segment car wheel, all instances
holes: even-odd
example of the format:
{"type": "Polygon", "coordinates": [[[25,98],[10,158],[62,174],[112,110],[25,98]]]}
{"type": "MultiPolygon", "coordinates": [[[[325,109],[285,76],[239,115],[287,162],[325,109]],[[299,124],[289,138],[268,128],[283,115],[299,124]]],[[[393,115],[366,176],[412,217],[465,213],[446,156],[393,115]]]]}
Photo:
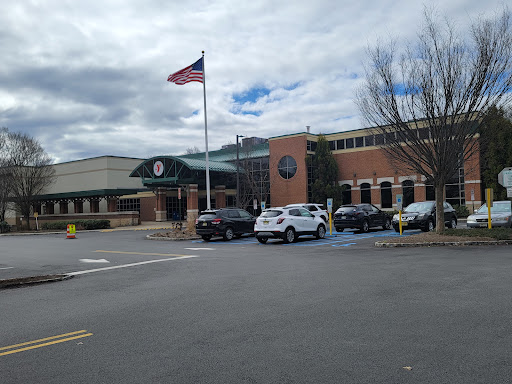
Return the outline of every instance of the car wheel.
{"type": "Polygon", "coordinates": [[[434,230],[434,223],[432,219],[429,219],[427,222],[426,226],[421,228],[423,232],[430,232],[434,230]]]}
{"type": "Polygon", "coordinates": [[[400,231],[400,230],[399,226],[393,226],[393,228],[395,231],[395,232],[399,233],[400,231]]]}
{"type": "Polygon", "coordinates": [[[337,232],[343,232],[344,230],[344,228],[338,227],[336,228],[335,228],[337,232]]]}
{"type": "Polygon", "coordinates": [[[233,239],[234,235],[234,233],[233,228],[229,227],[228,228],[227,227],[223,236],[224,240],[229,241],[233,239]]]}
{"type": "Polygon", "coordinates": [[[448,223],[448,228],[450,228],[455,229],[457,225],[457,222],[455,218],[453,217],[452,217],[449,224],[448,223]]]}
{"type": "Polygon", "coordinates": [[[263,244],[267,243],[268,239],[267,237],[257,237],[257,240],[261,243],[263,244]]]}
{"type": "Polygon", "coordinates": [[[294,229],[290,227],[291,228],[287,228],[284,235],[284,239],[283,239],[285,243],[291,243],[295,241],[296,239],[296,235],[294,229]]]}
{"type": "Polygon", "coordinates": [[[361,230],[364,234],[365,233],[369,232],[369,224],[367,220],[364,220],[363,223],[361,230]]]}
{"type": "Polygon", "coordinates": [[[383,229],[386,230],[392,229],[391,228],[391,220],[388,218],[387,218],[384,225],[383,224],[383,229]]]}
{"type": "Polygon", "coordinates": [[[325,237],[326,231],[325,226],[323,225],[319,225],[317,229],[316,238],[319,239],[323,239],[325,237]]]}
{"type": "Polygon", "coordinates": [[[203,235],[201,236],[204,241],[210,241],[212,237],[212,235],[203,235]]]}

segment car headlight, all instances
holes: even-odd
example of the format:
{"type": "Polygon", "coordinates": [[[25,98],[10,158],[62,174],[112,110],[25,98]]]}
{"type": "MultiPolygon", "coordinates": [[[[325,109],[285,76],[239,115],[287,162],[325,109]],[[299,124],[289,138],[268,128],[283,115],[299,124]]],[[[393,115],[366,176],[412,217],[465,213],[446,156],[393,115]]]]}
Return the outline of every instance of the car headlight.
{"type": "Polygon", "coordinates": [[[393,215],[392,220],[394,221],[398,221],[399,220],[399,216],[400,215],[397,214],[393,215]]]}
{"type": "Polygon", "coordinates": [[[476,219],[473,217],[469,216],[467,219],[467,223],[476,223],[476,219]]]}

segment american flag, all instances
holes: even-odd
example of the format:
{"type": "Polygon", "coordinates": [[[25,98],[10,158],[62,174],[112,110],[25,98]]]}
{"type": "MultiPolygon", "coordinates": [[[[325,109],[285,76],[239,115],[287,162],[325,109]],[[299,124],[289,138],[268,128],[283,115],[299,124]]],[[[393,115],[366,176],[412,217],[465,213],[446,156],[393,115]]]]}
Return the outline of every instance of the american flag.
{"type": "Polygon", "coordinates": [[[203,83],[203,57],[193,64],[183,69],[172,74],[168,77],[167,81],[176,83],[178,85],[182,85],[194,81],[198,82],[203,83]]]}

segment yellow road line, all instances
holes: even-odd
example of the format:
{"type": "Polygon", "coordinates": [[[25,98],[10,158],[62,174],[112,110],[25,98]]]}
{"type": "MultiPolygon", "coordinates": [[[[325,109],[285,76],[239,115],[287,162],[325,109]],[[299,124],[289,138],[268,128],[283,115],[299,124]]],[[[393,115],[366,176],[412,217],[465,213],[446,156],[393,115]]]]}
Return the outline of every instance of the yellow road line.
{"type": "Polygon", "coordinates": [[[174,254],[154,253],[132,252],[126,251],[114,251],[100,250],[96,250],[95,253],[104,253],[125,254],[138,255],[159,256],[167,256],[180,257],[191,256],[189,255],[174,254]]]}
{"type": "MultiPolygon", "coordinates": [[[[62,339],[54,340],[46,343],[34,345],[23,348],[16,349],[9,351],[0,353],[0,357],[1,356],[12,354],[24,351],[38,348],[55,344],[73,340],[86,337],[94,335],[91,333],[86,333],[75,336],[62,339]]],[[[85,330],[81,331],[65,334],[51,337],[24,343],[9,346],[1,348],[1,350],[10,349],[20,346],[37,343],[43,341],[57,338],[68,335],[79,333],[86,332],[85,330]]]]}

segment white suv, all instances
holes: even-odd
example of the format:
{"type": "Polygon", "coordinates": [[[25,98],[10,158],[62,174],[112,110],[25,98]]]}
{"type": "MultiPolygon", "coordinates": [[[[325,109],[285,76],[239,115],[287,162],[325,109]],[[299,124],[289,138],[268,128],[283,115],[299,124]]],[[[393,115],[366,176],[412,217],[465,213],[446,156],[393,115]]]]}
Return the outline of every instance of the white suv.
{"type": "Polygon", "coordinates": [[[321,217],[326,223],[328,220],[328,214],[327,210],[324,210],[322,204],[308,203],[299,203],[295,204],[289,204],[285,206],[285,208],[296,207],[300,207],[306,209],[315,216],[321,217]]]}
{"type": "Polygon", "coordinates": [[[326,231],[325,223],[322,218],[315,216],[307,210],[302,207],[285,207],[271,208],[264,211],[257,219],[254,228],[254,232],[256,237],[260,243],[266,243],[269,238],[278,238],[283,239],[285,243],[290,243],[296,241],[299,236],[304,235],[313,235],[318,239],[324,238],[326,231]]]}

